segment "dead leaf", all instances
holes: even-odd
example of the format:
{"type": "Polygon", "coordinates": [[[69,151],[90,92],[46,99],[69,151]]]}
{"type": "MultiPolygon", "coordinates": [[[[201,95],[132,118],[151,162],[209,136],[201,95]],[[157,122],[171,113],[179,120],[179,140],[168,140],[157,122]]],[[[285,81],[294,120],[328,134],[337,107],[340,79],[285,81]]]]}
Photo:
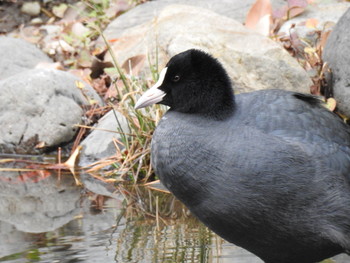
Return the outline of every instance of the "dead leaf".
{"type": "Polygon", "coordinates": [[[273,15],[272,13],[273,18],[278,19],[283,19],[287,16],[286,15],[288,8],[287,6],[282,6],[284,7],[281,7],[277,9],[273,10],[273,15]]]}
{"type": "Polygon", "coordinates": [[[270,0],[256,0],[256,1],[251,8],[248,13],[245,22],[245,26],[248,28],[252,29],[261,34],[265,35],[269,35],[270,31],[271,20],[272,12],[272,6],[270,0]]]}
{"type": "Polygon", "coordinates": [[[101,96],[107,92],[107,88],[110,82],[110,78],[107,76],[105,75],[100,78],[92,79],[92,85],[95,91],[101,96]],[[107,83],[108,81],[108,85],[107,83]]]}
{"type": "Polygon", "coordinates": [[[78,81],[75,81],[75,83],[76,87],[80,89],[84,89],[85,87],[84,83],[80,81],[76,80],[78,81]]]}
{"type": "Polygon", "coordinates": [[[64,165],[70,169],[74,169],[76,167],[75,165],[78,155],[79,155],[82,148],[82,147],[80,144],[75,150],[73,153],[65,163],[64,161],[64,165]]]}
{"type": "Polygon", "coordinates": [[[261,18],[256,26],[255,30],[256,32],[265,36],[269,36],[271,31],[270,30],[272,21],[271,16],[269,13],[268,15],[266,15],[261,18]]]}
{"type": "Polygon", "coordinates": [[[297,50],[298,49],[299,49],[303,47],[303,44],[298,35],[296,31],[292,31],[290,34],[290,41],[293,48],[297,50]]]}
{"type": "Polygon", "coordinates": [[[288,0],[288,6],[287,15],[287,19],[290,19],[299,15],[303,13],[308,5],[308,4],[307,0],[288,0]]]}
{"type": "Polygon", "coordinates": [[[41,36],[40,29],[36,26],[27,26],[21,25],[19,28],[19,37],[33,44],[37,44],[42,38],[42,34],[41,36]]]}
{"type": "Polygon", "coordinates": [[[327,108],[331,111],[333,112],[335,110],[336,106],[336,100],[333,98],[328,98],[326,102],[327,108]]]}
{"type": "Polygon", "coordinates": [[[288,0],[287,5],[273,11],[273,17],[279,19],[287,20],[299,15],[299,14],[303,13],[308,5],[308,1],[306,0],[288,0]]]}
{"type": "Polygon", "coordinates": [[[43,142],[39,142],[36,146],[35,144],[35,148],[40,149],[45,147],[46,146],[45,142],[41,141],[43,142]]]}
{"type": "Polygon", "coordinates": [[[80,144],[75,150],[73,153],[65,163],[62,164],[67,167],[71,172],[75,180],[76,185],[78,186],[82,185],[82,184],[79,179],[76,173],[75,172],[76,162],[77,158],[79,155],[82,148],[82,147],[80,144]]]}
{"type": "Polygon", "coordinates": [[[117,42],[121,39],[117,38],[113,38],[115,39],[109,39],[108,42],[112,44],[113,43],[117,42]]]}
{"type": "Polygon", "coordinates": [[[124,71],[133,76],[137,76],[143,67],[146,60],[146,56],[143,54],[139,55],[137,55],[130,58],[125,61],[122,66],[122,69],[124,69],[124,71]]]}
{"type": "Polygon", "coordinates": [[[91,84],[91,77],[90,79],[91,70],[88,68],[84,68],[86,69],[74,69],[68,70],[68,72],[76,76],[81,79],[87,83],[91,84]]]}
{"type": "Polygon", "coordinates": [[[81,1],[79,1],[79,2],[73,5],[69,5],[69,6],[65,12],[62,20],[60,21],[63,23],[72,22],[78,20],[87,8],[87,5],[81,1]]]}
{"type": "Polygon", "coordinates": [[[66,52],[73,53],[75,52],[75,49],[65,41],[61,39],[60,38],[57,42],[58,46],[64,51],[66,52]]]}
{"type": "Polygon", "coordinates": [[[319,45],[322,51],[325,46],[327,42],[327,40],[331,32],[332,31],[328,31],[324,32],[324,31],[321,33],[319,45]]]}
{"type": "Polygon", "coordinates": [[[316,49],[314,47],[308,46],[304,48],[304,52],[310,55],[314,55],[316,53],[316,49]]]}
{"type": "Polygon", "coordinates": [[[308,5],[308,1],[306,0],[288,0],[287,3],[289,8],[293,7],[297,7],[306,8],[308,5]]]}
{"type": "Polygon", "coordinates": [[[54,15],[60,18],[63,18],[64,17],[64,13],[65,13],[68,7],[67,4],[63,3],[62,3],[58,5],[57,5],[52,8],[52,11],[54,15]]]}
{"type": "Polygon", "coordinates": [[[19,173],[21,174],[14,179],[16,180],[11,180],[11,183],[17,184],[20,183],[38,183],[38,182],[47,178],[50,176],[51,176],[51,172],[46,170],[39,170],[35,171],[31,171],[19,173]]]}
{"type": "Polygon", "coordinates": [[[77,57],[77,62],[78,66],[82,67],[83,68],[91,68],[92,62],[92,57],[89,51],[90,50],[88,50],[84,48],[79,53],[77,57]]]}
{"type": "Polygon", "coordinates": [[[316,29],[318,24],[319,24],[319,21],[318,20],[314,18],[309,18],[311,19],[307,19],[305,23],[305,25],[307,28],[316,29]]]}
{"type": "Polygon", "coordinates": [[[320,76],[321,74],[321,76],[326,78],[327,76],[325,75],[329,74],[333,73],[332,72],[329,66],[328,62],[324,62],[322,66],[321,72],[320,76]]]}
{"type": "Polygon", "coordinates": [[[107,99],[113,98],[117,98],[119,94],[118,91],[119,90],[123,89],[124,87],[124,85],[122,80],[118,79],[115,84],[111,85],[107,91],[104,98],[107,99]]]}

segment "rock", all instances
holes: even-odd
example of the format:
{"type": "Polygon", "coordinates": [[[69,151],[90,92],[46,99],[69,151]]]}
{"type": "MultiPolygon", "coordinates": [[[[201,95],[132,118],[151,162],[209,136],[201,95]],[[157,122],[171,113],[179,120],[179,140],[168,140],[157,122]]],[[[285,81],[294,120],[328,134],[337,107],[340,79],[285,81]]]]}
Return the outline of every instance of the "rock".
{"type": "Polygon", "coordinates": [[[41,62],[45,62],[48,63],[53,61],[49,57],[34,45],[26,41],[19,39],[8,37],[0,36],[0,80],[11,76],[20,73],[25,70],[35,68],[36,65],[41,62]]]}
{"type": "MultiPolygon", "coordinates": [[[[104,33],[108,39],[119,38],[124,31],[132,27],[137,26],[154,19],[168,6],[176,4],[183,4],[191,6],[195,6],[208,9],[219,14],[236,20],[242,23],[245,21],[245,17],[255,0],[248,0],[244,1],[238,0],[223,0],[219,1],[205,0],[158,0],[154,1],[149,1],[134,8],[122,15],[109,24],[104,33]]],[[[272,0],[272,5],[276,8],[286,3],[282,0],[272,0]]]]}
{"type": "Polygon", "coordinates": [[[81,212],[80,208],[81,196],[81,190],[75,186],[73,177],[71,175],[62,177],[58,183],[56,174],[52,174],[48,171],[36,172],[34,171],[30,173],[17,174],[6,172],[1,172],[0,189],[0,222],[15,226],[17,230],[27,233],[42,233],[55,230],[71,221],[81,212]]]}
{"type": "Polygon", "coordinates": [[[41,7],[39,2],[24,2],[21,8],[21,12],[27,14],[31,16],[36,16],[40,14],[41,7]]]}
{"type": "Polygon", "coordinates": [[[337,107],[338,111],[349,118],[350,118],[350,48],[350,37],[349,33],[350,17],[350,8],[341,18],[330,35],[324,49],[323,56],[323,60],[328,63],[333,73],[333,78],[329,79],[329,83],[333,91],[333,95],[337,102],[337,107]]]}
{"type": "MultiPolygon", "coordinates": [[[[114,139],[121,141],[121,134],[118,132],[131,133],[126,119],[120,112],[111,110],[102,118],[101,118],[96,126],[92,131],[84,140],[81,144],[83,147],[80,156],[79,166],[83,166],[95,162],[95,161],[115,155],[117,150],[114,143],[114,139]]],[[[120,145],[120,149],[124,147],[120,145]]]]}
{"type": "Polygon", "coordinates": [[[82,92],[76,85],[76,81],[80,81],[78,78],[66,72],[50,69],[33,69],[18,74],[0,81],[0,153],[36,153],[41,152],[48,147],[53,147],[72,140],[75,134],[77,129],[74,125],[81,123],[83,111],[81,105],[89,105],[89,100],[85,97],[92,98],[99,103],[102,104],[101,100],[93,89],[86,84],[82,92]],[[44,144],[44,148],[36,149],[35,146],[39,143],[44,144]]]}
{"type": "Polygon", "coordinates": [[[318,35],[314,33],[317,30],[323,31],[324,30],[328,31],[332,29],[335,24],[346,11],[350,6],[350,2],[328,1],[321,0],[317,0],[312,4],[310,4],[302,14],[289,20],[284,23],[278,33],[290,34],[290,28],[294,25],[293,31],[301,38],[312,40],[317,39],[318,35]],[[316,27],[310,26],[306,26],[305,23],[310,19],[315,19],[317,22],[316,27]]]}
{"type": "Polygon", "coordinates": [[[35,25],[39,25],[44,23],[45,22],[41,19],[43,18],[37,17],[35,18],[33,18],[30,22],[30,24],[35,25]]]}
{"type": "MultiPolygon", "coordinates": [[[[154,64],[158,60],[158,69],[162,68],[169,59],[176,54],[191,48],[199,48],[212,54],[222,62],[229,75],[236,84],[235,88],[236,92],[247,92],[255,90],[277,88],[307,93],[312,83],[309,77],[302,67],[278,44],[270,39],[248,30],[237,21],[217,14],[211,11],[197,7],[178,5],[165,7],[154,20],[128,29],[122,35],[112,46],[114,52],[120,65],[125,64],[131,58],[142,55],[154,64]]],[[[150,76],[149,69],[149,63],[144,63],[143,75],[150,76]]],[[[105,60],[112,61],[108,55],[105,60]]]]}

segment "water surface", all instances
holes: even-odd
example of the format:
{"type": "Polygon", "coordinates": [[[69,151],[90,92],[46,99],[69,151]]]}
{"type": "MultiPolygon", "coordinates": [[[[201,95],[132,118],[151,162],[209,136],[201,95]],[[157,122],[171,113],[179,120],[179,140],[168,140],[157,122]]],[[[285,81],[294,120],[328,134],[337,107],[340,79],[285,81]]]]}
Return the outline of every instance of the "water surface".
{"type": "MultiPolygon", "coordinates": [[[[262,263],[262,261],[250,253],[223,240],[210,231],[188,213],[187,209],[170,195],[141,187],[134,188],[121,186],[113,187],[87,175],[81,177],[85,187],[77,187],[71,174],[58,174],[46,171],[35,172],[1,172],[0,177],[0,262],[16,263],[21,262],[116,262],[127,263],[171,262],[242,263],[262,263]]],[[[342,263],[350,262],[350,258],[342,255],[330,262],[342,263]]]]}

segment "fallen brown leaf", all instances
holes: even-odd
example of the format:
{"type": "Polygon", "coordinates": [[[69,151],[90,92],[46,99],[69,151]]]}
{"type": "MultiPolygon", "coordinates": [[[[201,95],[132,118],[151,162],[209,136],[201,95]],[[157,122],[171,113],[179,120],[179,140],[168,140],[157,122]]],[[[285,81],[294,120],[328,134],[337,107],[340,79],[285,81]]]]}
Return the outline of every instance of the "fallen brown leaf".
{"type": "Polygon", "coordinates": [[[245,22],[245,26],[256,31],[257,32],[264,35],[269,35],[270,31],[271,20],[272,12],[272,8],[270,0],[256,0],[256,1],[251,8],[248,13],[245,22]]]}
{"type": "Polygon", "coordinates": [[[311,19],[307,19],[305,23],[305,26],[312,29],[316,29],[318,24],[319,24],[319,21],[318,20],[314,18],[309,18],[311,19]]]}
{"type": "Polygon", "coordinates": [[[146,56],[143,54],[139,55],[137,55],[132,57],[128,59],[123,63],[122,68],[127,73],[133,76],[137,76],[142,68],[143,68],[144,63],[146,60],[146,56]]]}
{"type": "Polygon", "coordinates": [[[308,4],[307,0],[288,0],[288,4],[287,19],[290,19],[299,15],[305,11],[305,9],[308,5],[308,4]]]}
{"type": "Polygon", "coordinates": [[[336,106],[336,104],[337,104],[335,99],[333,98],[328,98],[326,102],[327,106],[328,109],[333,112],[335,110],[336,106]]]}
{"type": "Polygon", "coordinates": [[[283,6],[280,8],[273,11],[273,17],[279,19],[288,20],[303,13],[308,5],[309,4],[307,0],[288,0],[287,3],[287,5],[283,6]]]}

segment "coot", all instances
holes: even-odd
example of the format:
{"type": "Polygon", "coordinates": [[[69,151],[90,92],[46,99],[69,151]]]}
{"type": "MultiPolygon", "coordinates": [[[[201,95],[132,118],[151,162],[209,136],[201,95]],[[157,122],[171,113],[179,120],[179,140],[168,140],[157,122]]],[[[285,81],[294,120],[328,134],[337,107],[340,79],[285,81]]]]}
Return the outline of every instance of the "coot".
{"type": "Polygon", "coordinates": [[[225,239],[252,252],[268,263],[308,263],[317,262],[337,254],[350,251],[350,128],[333,113],[327,110],[318,99],[310,95],[278,90],[265,90],[244,94],[234,95],[229,77],[220,63],[210,55],[202,51],[192,49],[174,56],[163,70],[157,83],[140,98],[135,107],[140,108],[156,103],[168,105],[170,108],[158,125],[153,135],[151,155],[154,169],[164,185],[196,215],[208,227],[225,239]]]}

